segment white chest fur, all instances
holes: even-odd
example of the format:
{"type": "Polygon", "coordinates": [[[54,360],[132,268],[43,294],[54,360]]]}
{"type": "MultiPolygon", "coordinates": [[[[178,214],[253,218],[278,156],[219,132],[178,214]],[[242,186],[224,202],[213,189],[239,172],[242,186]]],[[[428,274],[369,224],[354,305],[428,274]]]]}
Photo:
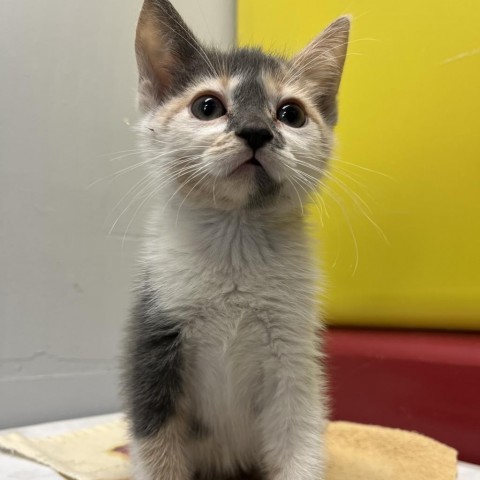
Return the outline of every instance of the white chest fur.
{"type": "MultiPolygon", "coordinates": [[[[256,447],[255,419],[274,388],[274,378],[265,378],[283,362],[282,368],[303,369],[305,374],[316,376],[311,370],[311,358],[315,356],[315,333],[318,323],[315,298],[316,279],[300,218],[281,222],[270,219],[189,211],[177,220],[176,211],[157,214],[152,223],[152,239],[147,243],[144,259],[161,308],[183,324],[185,356],[187,360],[186,387],[192,413],[211,433],[219,454],[213,461],[225,466],[254,457],[256,447]],[[304,358],[308,359],[306,367],[301,365],[304,358]]],[[[197,455],[203,455],[201,444],[197,455]]]]}

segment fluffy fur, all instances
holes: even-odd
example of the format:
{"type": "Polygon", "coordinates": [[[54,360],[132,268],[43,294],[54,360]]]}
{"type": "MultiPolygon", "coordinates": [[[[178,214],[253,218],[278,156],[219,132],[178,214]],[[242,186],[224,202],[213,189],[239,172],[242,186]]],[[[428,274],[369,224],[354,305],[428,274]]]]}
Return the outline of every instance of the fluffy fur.
{"type": "Polygon", "coordinates": [[[336,96],[346,52],[349,20],[341,17],[292,60],[269,56],[257,50],[241,49],[226,53],[202,47],[167,0],[146,0],[139,20],[136,47],[139,70],[139,104],[145,115],[139,127],[145,149],[152,153],[150,186],[160,205],[153,211],[148,227],[149,237],[142,255],[142,274],[138,289],[138,301],[130,322],[125,369],[126,408],[131,425],[135,480],[209,478],[228,478],[247,473],[274,480],[322,480],[324,465],[322,441],[326,412],[318,344],[319,314],[316,299],[319,273],[313,263],[302,217],[302,204],[317,187],[331,150],[336,112],[336,96]],[[192,103],[203,94],[213,95],[225,105],[226,114],[204,122],[192,114],[192,103]],[[279,121],[277,110],[284,104],[296,104],[306,113],[306,123],[297,128],[279,121]]]}

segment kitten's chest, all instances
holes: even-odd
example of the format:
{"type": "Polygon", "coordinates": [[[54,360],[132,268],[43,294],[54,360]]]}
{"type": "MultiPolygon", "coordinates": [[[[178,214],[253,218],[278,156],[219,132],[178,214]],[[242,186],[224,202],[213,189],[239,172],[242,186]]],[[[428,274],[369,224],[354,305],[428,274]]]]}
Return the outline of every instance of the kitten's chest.
{"type": "Polygon", "coordinates": [[[273,306],[288,305],[294,306],[303,302],[310,297],[314,288],[314,275],[309,268],[284,258],[272,261],[259,260],[255,262],[250,259],[237,268],[204,258],[190,258],[177,255],[156,263],[160,266],[155,275],[159,296],[168,310],[182,309],[191,307],[209,317],[220,331],[233,329],[245,312],[263,311],[273,306]]]}
{"type": "Polygon", "coordinates": [[[263,375],[262,366],[265,359],[268,355],[268,339],[265,327],[258,315],[257,309],[245,305],[227,302],[227,304],[203,309],[201,316],[185,330],[185,356],[188,366],[188,388],[199,417],[211,423],[219,422],[218,428],[230,428],[235,430],[238,422],[242,422],[242,418],[253,415],[255,410],[255,401],[259,399],[263,375]]]}
{"type": "Polygon", "coordinates": [[[185,363],[185,389],[197,417],[222,432],[222,438],[238,438],[245,421],[261,409],[262,392],[264,388],[264,366],[277,362],[275,355],[297,351],[304,352],[308,347],[308,335],[315,320],[313,295],[314,272],[304,250],[294,243],[278,245],[273,242],[251,242],[245,235],[231,243],[226,236],[205,248],[183,243],[185,237],[178,236],[174,239],[168,236],[153,244],[147,259],[152,287],[156,290],[163,309],[169,312],[181,324],[183,339],[182,346],[185,363]]]}
{"type": "Polygon", "coordinates": [[[201,383],[208,384],[214,382],[227,387],[233,378],[236,383],[242,371],[246,373],[252,369],[258,368],[258,362],[268,344],[265,321],[266,312],[270,309],[267,291],[260,291],[257,281],[236,283],[232,278],[223,281],[210,278],[208,284],[203,284],[204,290],[199,289],[197,304],[192,316],[188,319],[184,330],[187,355],[191,360],[195,378],[202,378],[201,383]],[[211,294],[215,289],[217,294],[211,294]]]}
{"type": "Polygon", "coordinates": [[[152,241],[147,246],[147,254],[144,259],[150,273],[150,277],[165,307],[170,311],[194,305],[198,309],[217,309],[220,313],[226,309],[232,312],[237,309],[263,308],[271,302],[282,303],[301,301],[304,293],[311,295],[314,273],[302,232],[292,228],[276,231],[267,229],[264,221],[244,223],[234,216],[196,225],[195,217],[179,225],[172,232],[165,227],[156,231],[152,241]]]}

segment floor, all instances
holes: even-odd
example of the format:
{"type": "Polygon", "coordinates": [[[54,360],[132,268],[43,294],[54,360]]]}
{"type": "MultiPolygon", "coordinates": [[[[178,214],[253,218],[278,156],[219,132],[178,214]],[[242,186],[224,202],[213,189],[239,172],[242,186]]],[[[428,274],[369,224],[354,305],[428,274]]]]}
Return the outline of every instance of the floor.
{"type": "MultiPolygon", "coordinates": [[[[0,453],[0,478],[3,480],[64,480],[64,478],[48,468],[23,459],[17,458],[6,454],[0,453]]],[[[91,427],[101,423],[105,423],[118,418],[118,414],[106,415],[51,423],[19,428],[14,430],[28,436],[33,437],[60,434],[78,429],[91,427]]],[[[460,462],[458,470],[458,480],[480,480],[480,466],[476,466],[460,462]]],[[[4,433],[11,432],[12,430],[0,431],[0,435],[4,433]]]]}

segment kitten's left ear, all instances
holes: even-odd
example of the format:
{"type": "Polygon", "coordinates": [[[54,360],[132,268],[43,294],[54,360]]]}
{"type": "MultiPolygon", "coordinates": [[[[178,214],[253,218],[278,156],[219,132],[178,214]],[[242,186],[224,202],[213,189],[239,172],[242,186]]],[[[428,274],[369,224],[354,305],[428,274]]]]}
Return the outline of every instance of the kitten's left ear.
{"type": "Polygon", "coordinates": [[[347,50],[350,26],[350,17],[342,16],[331,24],[306,47],[291,60],[293,75],[300,72],[316,83],[319,93],[315,96],[319,109],[323,114],[328,124],[332,126],[336,124],[337,118],[336,96],[339,87],[347,50]]]}

